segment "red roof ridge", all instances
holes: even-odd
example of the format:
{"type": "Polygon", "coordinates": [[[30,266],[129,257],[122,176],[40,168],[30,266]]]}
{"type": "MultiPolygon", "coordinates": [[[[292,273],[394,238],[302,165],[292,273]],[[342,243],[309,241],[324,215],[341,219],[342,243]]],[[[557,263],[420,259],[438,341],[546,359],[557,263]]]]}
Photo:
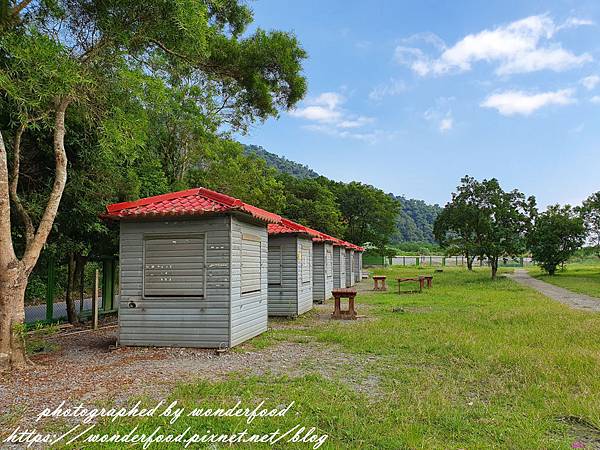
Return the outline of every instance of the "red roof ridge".
{"type": "Polygon", "coordinates": [[[202,187],[197,188],[197,193],[210,199],[224,204],[228,206],[235,207],[239,207],[245,205],[241,200],[231,196],[218,192],[202,187]]]}
{"type": "Polygon", "coordinates": [[[187,190],[174,192],[148,197],[133,201],[129,201],[107,205],[107,212],[110,213],[117,212],[121,210],[140,206],[144,206],[153,203],[170,200],[178,198],[197,194],[201,188],[193,188],[187,190]]]}

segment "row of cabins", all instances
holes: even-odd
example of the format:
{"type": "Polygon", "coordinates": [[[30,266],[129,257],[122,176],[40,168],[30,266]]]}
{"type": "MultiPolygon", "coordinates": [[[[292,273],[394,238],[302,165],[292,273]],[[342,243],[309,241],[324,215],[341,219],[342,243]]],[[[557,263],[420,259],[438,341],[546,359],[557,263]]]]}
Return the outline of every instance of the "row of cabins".
{"type": "Polygon", "coordinates": [[[203,188],[197,188],[108,206],[103,218],[120,221],[119,344],[129,346],[171,346],[217,348],[230,348],[267,330],[267,316],[296,316],[311,310],[313,302],[322,302],[331,296],[332,289],[352,286],[361,279],[363,248],[309,228],[226,195],[203,188]]]}

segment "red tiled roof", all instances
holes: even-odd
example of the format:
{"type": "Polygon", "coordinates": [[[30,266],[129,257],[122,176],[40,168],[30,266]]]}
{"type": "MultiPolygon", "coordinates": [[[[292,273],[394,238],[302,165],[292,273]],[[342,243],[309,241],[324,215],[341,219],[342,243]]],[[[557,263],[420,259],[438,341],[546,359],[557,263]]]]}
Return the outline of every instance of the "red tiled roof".
{"type": "Polygon", "coordinates": [[[281,216],[250,205],[236,198],[203,188],[192,189],[145,198],[135,201],[118,203],[106,206],[107,212],[102,217],[118,220],[136,218],[195,216],[211,213],[221,213],[237,211],[248,214],[253,217],[268,223],[278,223],[282,220],[281,216]]]}
{"type": "Polygon", "coordinates": [[[268,229],[268,233],[272,235],[281,234],[294,233],[298,233],[307,235],[313,237],[319,236],[319,232],[310,228],[297,223],[285,218],[282,218],[280,223],[274,224],[269,224],[268,229]]]}
{"type": "Polygon", "coordinates": [[[268,223],[268,234],[300,233],[312,237],[314,242],[330,242],[334,245],[345,247],[364,252],[364,248],[355,245],[302,225],[278,215],[248,204],[236,198],[204,188],[195,188],[187,190],[160,195],[129,202],[125,202],[108,205],[105,214],[101,217],[115,220],[139,218],[168,217],[178,217],[197,216],[212,213],[223,213],[237,211],[242,212],[268,223]]]}

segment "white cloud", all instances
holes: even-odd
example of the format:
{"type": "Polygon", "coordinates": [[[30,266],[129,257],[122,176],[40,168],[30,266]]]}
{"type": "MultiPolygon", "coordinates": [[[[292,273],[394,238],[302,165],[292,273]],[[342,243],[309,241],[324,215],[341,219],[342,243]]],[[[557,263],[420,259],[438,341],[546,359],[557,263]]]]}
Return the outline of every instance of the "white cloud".
{"type": "Polygon", "coordinates": [[[394,96],[398,95],[403,92],[407,89],[406,84],[401,80],[394,79],[390,79],[388,83],[381,84],[375,87],[369,94],[369,98],[374,101],[380,101],[387,97],[394,96]]]}
{"type": "Polygon", "coordinates": [[[596,95],[597,96],[594,96],[590,99],[590,103],[591,102],[595,104],[600,104],[600,96],[596,95]]]}
{"type": "Polygon", "coordinates": [[[448,108],[447,104],[455,100],[453,97],[441,97],[436,100],[436,106],[425,111],[423,115],[424,119],[430,122],[434,123],[440,133],[446,133],[453,129],[454,121],[451,110],[449,108],[445,114],[442,110],[448,108]]]}
{"type": "Polygon", "coordinates": [[[545,106],[552,105],[567,105],[575,102],[573,95],[574,91],[571,89],[564,89],[562,90],[532,94],[521,91],[512,90],[490,95],[479,105],[483,107],[496,109],[501,114],[507,116],[518,114],[526,116],[530,115],[537,110],[545,106]]]}
{"type": "Polygon", "coordinates": [[[547,14],[529,17],[501,26],[465,36],[451,47],[437,47],[443,50],[437,58],[428,57],[420,48],[399,46],[395,50],[395,58],[399,63],[407,65],[420,76],[439,75],[456,72],[470,71],[473,63],[483,61],[496,64],[496,74],[501,75],[547,70],[561,71],[581,65],[593,59],[588,53],[577,55],[561,47],[560,43],[550,41],[559,30],[590,24],[586,19],[571,18],[558,26],[547,14]]]}
{"type": "Polygon", "coordinates": [[[291,116],[309,121],[314,123],[305,126],[306,129],[321,132],[332,136],[362,140],[368,142],[374,142],[382,134],[368,131],[351,131],[358,130],[374,122],[373,118],[367,116],[352,114],[342,107],[346,100],[341,94],[334,92],[325,92],[311,99],[307,99],[304,106],[290,111],[291,116]]]}
{"type": "Polygon", "coordinates": [[[590,75],[580,80],[580,83],[588,90],[593,90],[600,82],[600,76],[596,75],[590,75]]]}
{"type": "Polygon", "coordinates": [[[453,128],[453,119],[451,116],[447,116],[440,121],[439,126],[439,131],[443,133],[449,131],[453,128]]]}

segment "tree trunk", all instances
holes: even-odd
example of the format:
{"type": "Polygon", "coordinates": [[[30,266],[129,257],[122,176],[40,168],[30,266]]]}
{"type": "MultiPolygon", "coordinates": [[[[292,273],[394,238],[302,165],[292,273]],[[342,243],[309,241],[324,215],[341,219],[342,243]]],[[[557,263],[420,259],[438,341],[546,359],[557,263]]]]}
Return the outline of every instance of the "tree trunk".
{"type": "Polygon", "coordinates": [[[12,239],[9,184],[6,147],[0,131],[0,369],[22,368],[30,362],[26,355],[23,330],[24,324],[24,297],[29,275],[37,262],[42,249],[52,228],[66,182],[67,174],[67,158],[64,145],[65,129],[65,114],[71,100],[67,98],[56,99],[54,137],[55,177],[51,193],[34,236],[26,244],[24,255],[20,261],[15,255],[12,239]]]}
{"type": "Polygon", "coordinates": [[[66,303],[67,317],[68,322],[75,325],[78,321],[78,319],[73,300],[73,294],[75,290],[75,277],[76,273],[75,262],[75,256],[73,252],[69,252],[68,269],[68,276],[65,299],[66,303]]]}
{"type": "Polygon", "coordinates": [[[79,305],[79,312],[80,318],[84,308],[85,278],[85,267],[87,263],[87,256],[79,254],[76,257],[76,277],[78,281],[79,295],[80,304],[79,305]]]}
{"type": "Polygon", "coordinates": [[[0,371],[23,368],[31,363],[26,355],[24,337],[24,321],[25,317],[24,298],[28,275],[20,263],[15,260],[13,264],[8,267],[0,267],[0,371]]]}
{"type": "Polygon", "coordinates": [[[497,277],[498,263],[498,258],[496,257],[494,258],[490,258],[490,261],[492,278],[494,281],[497,277]]]}
{"type": "Polygon", "coordinates": [[[465,254],[467,264],[467,268],[470,272],[471,271],[473,270],[473,263],[474,257],[470,257],[468,253],[465,254]]]}

